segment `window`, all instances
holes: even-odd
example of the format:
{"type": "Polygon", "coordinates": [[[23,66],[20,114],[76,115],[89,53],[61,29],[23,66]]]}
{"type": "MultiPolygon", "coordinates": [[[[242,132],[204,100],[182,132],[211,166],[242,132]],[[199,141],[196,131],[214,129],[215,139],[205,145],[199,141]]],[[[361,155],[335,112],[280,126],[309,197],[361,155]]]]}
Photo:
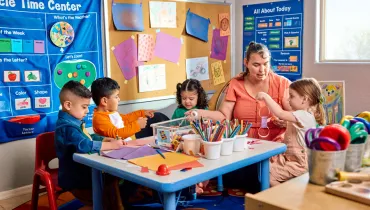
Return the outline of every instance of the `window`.
{"type": "Polygon", "coordinates": [[[369,25],[370,17],[370,0],[321,0],[320,9],[321,7],[321,27],[320,34],[321,32],[320,47],[320,61],[325,62],[370,62],[370,23],[369,25]]]}

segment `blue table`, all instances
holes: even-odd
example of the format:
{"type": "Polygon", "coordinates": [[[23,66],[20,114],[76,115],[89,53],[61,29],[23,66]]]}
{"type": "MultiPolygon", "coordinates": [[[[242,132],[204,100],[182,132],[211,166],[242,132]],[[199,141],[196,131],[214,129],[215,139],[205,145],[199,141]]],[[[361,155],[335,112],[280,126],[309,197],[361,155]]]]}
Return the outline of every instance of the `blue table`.
{"type": "Polygon", "coordinates": [[[186,172],[172,171],[170,175],[166,176],[158,176],[152,170],[148,173],[140,173],[141,168],[126,161],[112,159],[100,156],[97,154],[90,155],[86,154],[74,154],[74,161],[88,166],[92,168],[92,177],[94,210],[98,210],[102,209],[102,184],[101,171],[105,172],[120,178],[131,181],[158,191],[162,193],[164,198],[163,203],[165,210],[172,210],[176,209],[176,192],[182,189],[203,181],[208,180],[255,163],[259,163],[259,176],[261,184],[261,190],[269,189],[269,158],[286,151],[286,144],[278,143],[267,141],[260,141],[261,144],[252,145],[253,149],[247,149],[242,152],[235,152],[229,156],[222,156],[216,160],[209,160],[201,158],[200,161],[205,167],[195,168],[186,172]]]}

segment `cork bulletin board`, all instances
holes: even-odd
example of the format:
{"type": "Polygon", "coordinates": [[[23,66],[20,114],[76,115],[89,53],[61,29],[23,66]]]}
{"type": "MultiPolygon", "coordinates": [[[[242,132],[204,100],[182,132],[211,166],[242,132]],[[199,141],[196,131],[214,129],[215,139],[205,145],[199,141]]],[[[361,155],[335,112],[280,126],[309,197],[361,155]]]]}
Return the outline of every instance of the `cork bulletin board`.
{"type": "MultiPolygon", "coordinates": [[[[175,95],[176,91],[176,84],[183,82],[186,78],[186,59],[200,57],[208,57],[209,80],[201,81],[202,85],[206,91],[219,91],[226,83],[215,85],[213,79],[211,68],[211,64],[219,60],[210,57],[213,33],[214,28],[219,28],[219,14],[223,13],[227,13],[231,14],[230,4],[218,2],[212,3],[203,2],[171,1],[176,3],[176,28],[160,28],[160,32],[162,32],[181,39],[182,45],[180,53],[179,62],[175,63],[154,56],[152,60],[143,63],[144,65],[159,64],[165,64],[166,84],[166,89],[162,90],[146,92],[139,92],[139,80],[137,76],[127,80],[124,76],[117,61],[112,49],[124,41],[133,37],[136,45],[138,44],[138,34],[152,34],[155,39],[158,28],[150,28],[149,0],[115,0],[114,3],[138,4],[142,3],[143,19],[144,30],[142,32],[138,31],[124,31],[116,30],[113,20],[112,9],[112,0],[108,0],[106,6],[107,18],[106,41],[108,76],[116,80],[121,87],[120,96],[121,101],[133,101],[141,99],[148,99],[175,95]],[[185,30],[186,14],[189,9],[194,13],[205,18],[209,18],[210,22],[208,30],[208,43],[187,34],[185,30]]],[[[225,61],[221,61],[225,82],[229,81],[231,76],[231,34],[229,35],[225,61]]]]}

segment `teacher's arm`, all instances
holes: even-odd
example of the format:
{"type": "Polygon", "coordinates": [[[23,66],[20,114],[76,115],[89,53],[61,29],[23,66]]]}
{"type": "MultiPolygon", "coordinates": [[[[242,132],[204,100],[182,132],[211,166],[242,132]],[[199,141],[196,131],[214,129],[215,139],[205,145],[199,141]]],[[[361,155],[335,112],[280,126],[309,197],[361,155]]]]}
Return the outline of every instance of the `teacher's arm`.
{"type": "Polygon", "coordinates": [[[191,115],[191,112],[195,111],[197,112],[197,116],[195,116],[195,118],[199,118],[201,117],[205,118],[210,119],[213,121],[221,121],[225,119],[231,120],[233,111],[235,104],[236,103],[232,101],[228,101],[224,100],[221,105],[219,109],[220,110],[213,111],[200,109],[196,110],[192,110],[185,113],[186,116],[189,121],[193,121],[194,120],[194,116],[191,115]]]}

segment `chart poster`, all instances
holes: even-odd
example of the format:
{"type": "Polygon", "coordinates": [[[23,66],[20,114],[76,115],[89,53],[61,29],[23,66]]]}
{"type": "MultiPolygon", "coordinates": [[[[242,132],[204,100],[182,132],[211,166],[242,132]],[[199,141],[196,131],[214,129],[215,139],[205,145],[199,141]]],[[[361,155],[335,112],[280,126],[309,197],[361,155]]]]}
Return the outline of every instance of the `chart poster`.
{"type": "Polygon", "coordinates": [[[251,41],[254,41],[266,45],[271,52],[271,67],[277,74],[282,75],[293,81],[302,77],[303,27],[303,8],[304,4],[303,0],[292,0],[290,1],[276,2],[270,3],[247,5],[243,5],[243,54],[245,59],[247,47],[251,41]]]}
{"type": "MultiPolygon", "coordinates": [[[[6,142],[34,137],[41,133],[55,130],[55,125],[60,108],[59,93],[64,84],[71,80],[77,81],[89,88],[95,79],[103,76],[101,25],[101,0],[76,0],[72,1],[64,0],[0,0],[0,131],[0,142],[6,142]]],[[[87,126],[91,126],[93,106],[92,102],[89,108],[90,112],[85,119],[87,126]]]]}

